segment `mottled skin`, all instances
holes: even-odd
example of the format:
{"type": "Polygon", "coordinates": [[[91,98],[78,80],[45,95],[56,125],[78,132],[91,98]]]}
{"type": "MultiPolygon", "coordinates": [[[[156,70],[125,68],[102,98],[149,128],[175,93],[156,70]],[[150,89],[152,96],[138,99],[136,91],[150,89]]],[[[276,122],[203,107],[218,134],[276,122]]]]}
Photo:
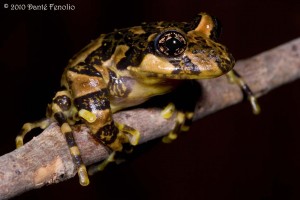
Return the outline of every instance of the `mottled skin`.
{"type": "MultiPolygon", "coordinates": [[[[168,22],[144,23],[140,26],[117,30],[108,34],[104,34],[92,42],[71,59],[62,76],[62,86],[66,89],[58,92],[49,106],[46,119],[35,123],[25,123],[21,133],[16,139],[17,147],[22,145],[25,134],[35,127],[46,128],[52,121],[57,121],[66,137],[71,153],[77,166],[81,184],[87,186],[89,182],[85,166],[82,162],[79,150],[74,140],[71,127],[76,121],[82,121],[89,127],[91,135],[97,140],[114,151],[123,151],[123,144],[136,145],[139,139],[139,132],[125,125],[114,122],[112,114],[119,110],[143,103],[153,96],[165,94],[175,88],[182,80],[191,79],[201,79],[218,77],[230,71],[234,67],[235,60],[225,47],[216,41],[219,33],[219,27],[216,19],[204,13],[200,13],[191,23],[168,22]]],[[[178,112],[176,126],[166,139],[166,142],[176,138],[176,133],[182,130],[187,130],[186,121],[192,121],[193,112],[178,112]]],[[[174,106],[170,103],[162,113],[163,117],[168,118],[173,114],[174,106]]],[[[109,162],[113,160],[114,153],[99,167],[94,168],[89,172],[100,170],[109,162]]],[[[242,79],[232,75],[235,82],[242,79]]]]}

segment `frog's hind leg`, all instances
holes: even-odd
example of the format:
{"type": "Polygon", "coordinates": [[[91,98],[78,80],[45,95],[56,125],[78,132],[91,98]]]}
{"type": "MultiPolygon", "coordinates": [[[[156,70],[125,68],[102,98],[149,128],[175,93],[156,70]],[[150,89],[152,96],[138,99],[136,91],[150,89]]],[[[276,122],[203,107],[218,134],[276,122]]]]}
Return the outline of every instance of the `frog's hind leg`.
{"type": "Polygon", "coordinates": [[[200,85],[195,81],[186,81],[181,85],[179,86],[173,95],[170,96],[169,99],[172,99],[172,102],[170,103],[162,110],[161,115],[163,118],[168,119],[174,116],[175,118],[175,125],[172,131],[168,132],[170,133],[164,137],[162,141],[165,143],[169,143],[176,139],[181,132],[185,132],[189,131],[194,115],[195,108],[197,103],[201,97],[201,93],[202,89],[200,85]]]}
{"type": "Polygon", "coordinates": [[[29,123],[25,123],[22,128],[20,133],[19,134],[16,138],[16,147],[18,148],[22,146],[23,146],[24,142],[24,138],[28,132],[29,133],[32,129],[39,128],[44,129],[48,127],[53,121],[53,120],[49,118],[46,118],[35,122],[29,123]]]}
{"type": "Polygon", "coordinates": [[[75,141],[73,134],[73,132],[64,115],[63,112],[56,112],[54,115],[54,116],[58,123],[60,127],[62,132],[65,136],[71,155],[72,156],[77,168],[77,172],[79,177],[80,184],[83,186],[87,186],[89,183],[89,179],[87,173],[86,167],[83,162],[81,157],[79,149],[75,141]]]}
{"type": "MultiPolygon", "coordinates": [[[[96,68],[86,63],[82,62],[75,66],[69,68],[65,73],[68,85],[73,96],[74,101],[74,105],[78,111],[78,117],[89,127],[90,133],[98,142],[103,144],[115,152],[121,152],[124,150],[123,145],[128,143],[134,145],[138,143],[139,133],[133,129],[132,129],[127,126],[116,123],[113,119],[111,107],[110,94],[112,85],[106,81],[116,77],[110,77],[111,75],[106,68],[96,68]]],[[[102,169],[109,163],[114,161],[114,152],[104,163],[102,169]]]]}
{"type": "Polygon", "coordinates": [[[75,141],[72,130],[69,123],[73,120],[74,111],[74,107],[71,102],[71,96],[69,92],[65,90],[63,91],[57,92],[50,107],[52,117],[57,121],[59,126],[60,126],[61,131],[64,135],[72,157],[77,168],[77,172],[79,177],[80,185],[85,186],[89,184],[89,179],[87,173],[86,167],[83,162],[80,153],[79,149],[75,141]]]}
{"type": "Polygon", "coordinates": [[[119,131],[119,140],[115,141],[118,143],[122,140],[122,150],[116,151],[115,150],[103,161],[99,164],[94,165],[90,167],[89,166],[88,173],[89,175],[93,175],[98,172],[103,170],[111,163],[116,163],[118,164],[124,161],[123,154],[121,153],[131,153],[133,149],[133,147],[137,145],[139,141],[140,137],[140,133],[136,130],[131,127],[124,124],[120,124],[116,122],[114,122],[115,125],[119,131]]]}
{"type": "Polygon", "coordinates": [[[246,96],[249,101],[250,101],[252,108],[253,113],[255,114],[259,114],[260,112],[260,107],[257,101],[257,99],[254,95],[250,88],[249,87],[244,81],[241,77],[235,70],[231,70],[226,74],[230,82],[237,84],[241,89],[246,96]]]}

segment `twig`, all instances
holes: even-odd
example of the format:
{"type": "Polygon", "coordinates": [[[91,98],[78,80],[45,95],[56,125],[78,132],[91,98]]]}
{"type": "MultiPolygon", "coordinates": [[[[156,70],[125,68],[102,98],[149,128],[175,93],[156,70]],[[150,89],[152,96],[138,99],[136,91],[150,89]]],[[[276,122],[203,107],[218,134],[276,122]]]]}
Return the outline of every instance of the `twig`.
{"type": "MultiPolygon", "coordinates": [[[[0,157],[0,199],[6,199],[17,195],[29,190],[41,187],[48,184],[57,183],[68,179],[76,175],[76,170],[68,149],[64,138],[56,124],[53,124],[42,133],[27,143],[21,148],[0,157]]],[[[256,96],[260,96],[279,86],[297,79],[300,77],[300,38],[299,38],[278,47],[255,56],[246,60],[238,61],[235,68],[243,77],[252,89],[256,96]]],[[[229,83],[225,77],[221,77],[216,79],[199,81],[203,88],[201,101],[197,104],[195,119],[201,118],[207,115],[229,106],[240,102],[243,98],[239,88],[235,85],[229,83]]],[[[135,128],[141,132],[141,139],[140,143],[163,136],[171,130],[174,125],[174,119],[166,120],[160,116],[160,109],[154,108],[150,109],[137,109],[121,112],[114,114],[114,118],[119,122],[124,123],[135,128]]],[[[88,165],[104,159],[108,156],[109,151],[91,138],[86,127],[82,126],[75,127],[75,137],[82,154],[84,162],[88,165]]]]}

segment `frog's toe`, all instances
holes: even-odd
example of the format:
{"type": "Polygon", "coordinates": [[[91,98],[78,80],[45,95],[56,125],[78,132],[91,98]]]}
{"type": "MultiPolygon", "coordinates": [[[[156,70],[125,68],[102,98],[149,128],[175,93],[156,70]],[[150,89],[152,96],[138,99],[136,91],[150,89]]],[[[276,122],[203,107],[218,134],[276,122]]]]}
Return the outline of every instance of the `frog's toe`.
{"type": "Polygon", "coordinates": [[[260,114],[261,111],[260,106],[257,101],[257,98],[254,96],[250,96],[249,98],[250,104],[251,102],[252,110],[253,114],[257,115],[260,114]]]}
{"type": "Polygon", "coordinates": [[[140,132],[136,130],[134,130],[128,133],[132,136],[130,138],[129,136],[129,141],[131,145],[135,146],[138,145],[140,138],[140,132]]]}
{"type": "Polygon", "coordinates": [[[174,140],[177,139],[179,133],[183,131],[188,131],[190,127],[190,125],[192,121],[194,113],[192,112],[185,112],[185,113],[178,111],[177,114],[176,119],[176,123],[174,128],[167,136],[163,137],[162,141],[165,143],[170,143],[174,140]]]}
{"type": "Polygon", "coordinates": [[[137,130],[131,127],[124,124],[120,124],[115,122],[115,124],[121,132],[125,133],[128,137],[129,143],[134,146],[135,146],[139,143],[140,137],[140,132],[137,130]]]}
{"type": "Polygon", "coordinates": [[[89,180],[87,172],[85,165],[81,165],[78,169],[78,171],[79,181],[82,186],[86,186],[89,185],[89,180]]]}
{"type": "Polygon", "coordinates": [[[24,138],[22,136],[18,135],[15,140],[16,142],[16,148],[21,148],[19,147],[23,146],[24,142],[23,141],[24,138]]]}
{"type": "Polygon", "coordinates": [[[16,148],[22,147],[24,143],[24,139],[27,133],[31,131],[31,130],[40,127],[38,128],[44,129],[48,127],[51,124],[52,120],[48,118],[47,118],[31,123],[25,123],[22,128],[20,133],[19,134],[16,138],[15,140],[16,142],[16,148]]]}
{"type": "Polygon", "coordinates": [[[98,172],[102,171],[106,168],[108,164],[113,162],[117,162],[117,160],[115,158],[116,153],[114,150],[103,162],[99,164],[93,165],[90,167],[89,166],[88,173],[89,175],[93,175],[98,172]]]}
{"type": "Polygon", "coordinates": [[[177,139],[178,134],[173,132],[172,130],[168,135],[163,137],[162,141],[164,142],[162,143],[170,143],[174,140],[177,139]]]}
{"type": "Polygon", "coordinates": [[[175,111],[175,105],[173,103],[169,103],[161,112],[161,116],[165,119],[167,119],[171,118],[175,111]]]}

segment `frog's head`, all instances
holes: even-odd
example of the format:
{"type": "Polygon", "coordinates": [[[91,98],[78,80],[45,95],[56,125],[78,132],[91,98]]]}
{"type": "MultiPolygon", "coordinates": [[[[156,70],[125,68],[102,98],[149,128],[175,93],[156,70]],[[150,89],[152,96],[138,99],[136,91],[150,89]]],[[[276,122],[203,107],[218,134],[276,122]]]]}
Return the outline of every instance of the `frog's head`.
{"type": "Polygon", "coordinates": [[[153,31],[148,38],[148,46],[147,50],[138,66],[128,67],[129,71],[145,74],[149,76],[156,76],[175,79],[200,79],[217,77],[226,73],[232,69],[235,63],[233,56],[228,51],[226,47],[216,41],[219,35],[220,30],[220,26],[216,18],[212,17],[205,13],[200,13],[191,23],[161,22],[151,25],[151,30],[148,24],[148,32],[153,31]]]}

